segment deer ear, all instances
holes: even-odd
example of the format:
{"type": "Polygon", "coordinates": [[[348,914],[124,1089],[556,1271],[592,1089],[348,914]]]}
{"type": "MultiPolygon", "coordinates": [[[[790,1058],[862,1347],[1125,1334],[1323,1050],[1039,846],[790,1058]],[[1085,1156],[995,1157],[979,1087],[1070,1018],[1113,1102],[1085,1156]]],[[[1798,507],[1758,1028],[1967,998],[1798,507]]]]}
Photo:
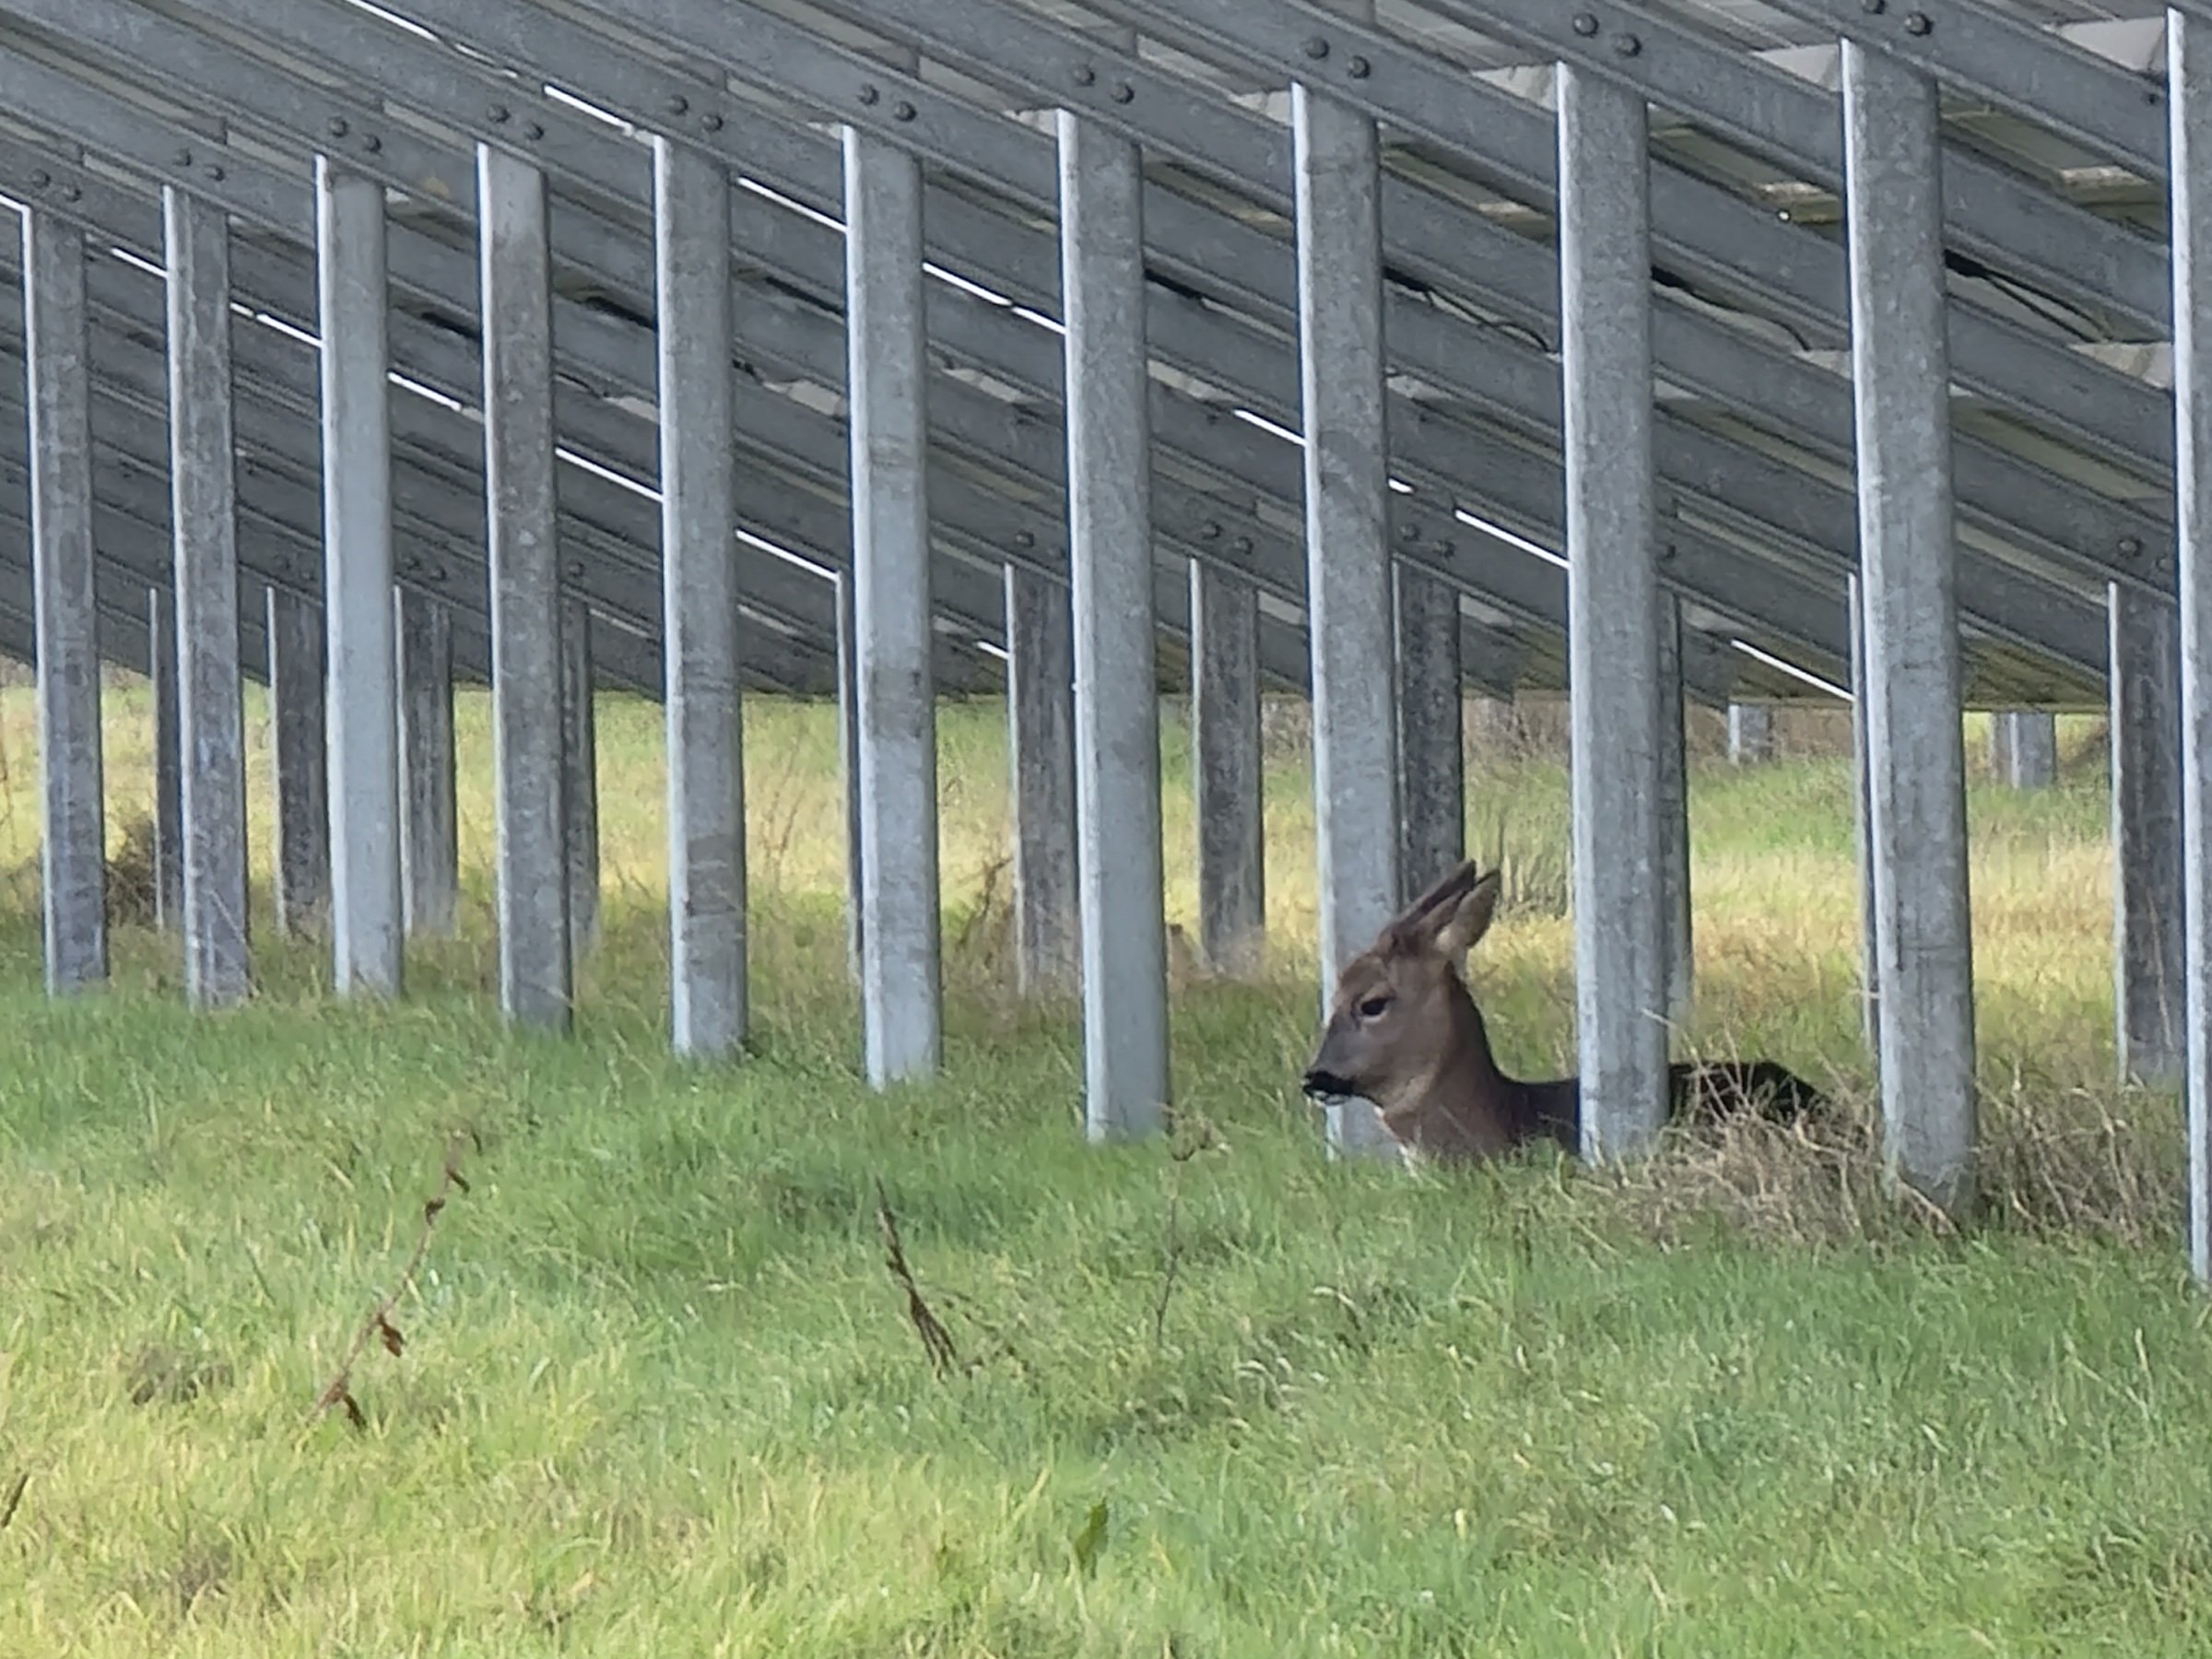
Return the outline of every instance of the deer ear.
{"type": "Polygon", "coordinates": [[[1481,877],[1459,900],[1436,934],[1436,947],[1450,959],[1457,963],[1487,932],[1493,921],[1501,888],[1499,871],[1481,877]]]}
{"type": "Polygon", "coordinates": [[[1478,867],[1473,860],[1465,860],[1438,878],[1430,887],[1409,902],[1387,925],[1386,932],[1418,934],[1434,931],[1450,915],[1452,907],[1476,884],[1478,867]]]}
{"type": "Polygon", "coordinates": [[[1371,949],[1386,957],[1395,954],[1418,953],[1430,947],[1437,933],[1452,914],[1453,907],[1475,882],[1477,865],[1468,859],[1445,873],[1382,927],[1371,949]]]}

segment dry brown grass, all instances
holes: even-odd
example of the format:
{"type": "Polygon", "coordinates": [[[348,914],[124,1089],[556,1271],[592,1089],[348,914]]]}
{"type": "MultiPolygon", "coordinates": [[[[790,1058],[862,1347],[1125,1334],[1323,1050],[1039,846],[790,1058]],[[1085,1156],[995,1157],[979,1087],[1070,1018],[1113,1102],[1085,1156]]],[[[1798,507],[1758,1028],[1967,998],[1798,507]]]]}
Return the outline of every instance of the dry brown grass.
{"type": "MultiPolygon", "coordinates": [[[[1959,1230],[1942,1213],[1892,1184],[1885,1170],[1878,1130],[1878,1102],[1860,1094],[1838,1097],[1834,1122],[1815,1126],[1740,1119],[1711,1131],[1669,1130],[1658,1156],[1594,1177],[1608,1210],[1657,1242],[1680,1243],[1716,1227],[1767,1243],[1794,1247],[1871,1245],[1959,1230]]],[[[2171,1114],[2148,1096],[2137,1114],[2117,1115],[2109,1100],[2083,1091],[2053,1112],[2049,1097],[1984,1099],[1979,1186],[1982,1221],[2030,1238],[2076,1235],[2125,1246],[2169,1246],[2181,1222],[2183,1193],[2171,1114]]]]}

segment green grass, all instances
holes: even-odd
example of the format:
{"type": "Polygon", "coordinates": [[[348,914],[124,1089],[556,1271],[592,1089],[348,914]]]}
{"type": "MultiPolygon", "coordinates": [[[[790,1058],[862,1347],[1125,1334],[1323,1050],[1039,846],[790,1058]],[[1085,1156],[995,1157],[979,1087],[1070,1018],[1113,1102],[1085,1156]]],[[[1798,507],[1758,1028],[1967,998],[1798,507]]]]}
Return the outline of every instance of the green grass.
{"type": "MultiPolygon", "coordinates": [[[[1183,985],[1176,1001],[1178,1143],[1096,1150],[1080,1140],[1079,1045],[1065,1011],[1008,1003],[994,908],[974,916],[1004,843],[1003,742],[991,709],[943,714],[950,1018],[945,1081],[877,1098],[862,1087],[842,943],[833,728],[825,711],[757,705],[747,719],[760,1053],[744,1065],[694,1070],[666,1055],[657,712],[614,698],[601,711],[607,916],[572,1041],[511,1037],[493,1011],[484,708],[463,703],[467,935],[413,959],[408,999],[385,1009],[334,1005],[316,949],[260,935],[261,997],[214,1018],[181,1008],[171,941],[123,929],[112,993],[58,1007],[40,992],[33,884],[13,880],[0,960],[0,1494],[29,1479],[0,1536],[0,1654],[688,1654],[2193,1653],[2212,1642],[2212,1346],[2178,1258],[2175,1107],[2110,1085],[2109,864],[2096,769],[2031,800],[1976,788],[1975,900],[1994,1203],[1986,1225],[1956,1237],[1884,1201],[1863,1152],[1770,1144],[1672,1151],[1637,1177],[1598,1178],[1548,1159],[1443,1178],[1328,1165],[1293,1082],[1312,1037],[1311,816],[1296,756],[1271,772],[1271,971],[1256,986],[1183,985]],[[395,1283],[455,1124],[480,1136],[397,1319],[405,1355],[371,1348],[352,1375],[367,1431],[309,1410],[374,1299],[395,1283]],[[935,1377],[882,1258],[877,1182],[959,1363],[935,1377]]],[[[1701,1042],[1769,1049],[1861,1095],[1847,778],[1832,760],[1696,776],[1701,1042]]],[[[1567,1056],[1571,1006],[1565,924],[1539,900],[1562,845],[1564,772],[1535,759],[1472,778],[1476,840],[1507,846],[1536,894],[1477,951],[1478,987],[1511,1063],[1535,1071],[1567,1056]]],[[[0,696],[0,870],[33,852],[36,772],[26,698],[0,696]]],[[[145,799],[143,700],[111,694],[111,789],[117,825],[145,799]]],[[[1192,908],[1182,737],[1169,735],[1171,911],[1192,908]]],[[[265,756],[255,753],[256,870],[266,862],[265,756]]]]}

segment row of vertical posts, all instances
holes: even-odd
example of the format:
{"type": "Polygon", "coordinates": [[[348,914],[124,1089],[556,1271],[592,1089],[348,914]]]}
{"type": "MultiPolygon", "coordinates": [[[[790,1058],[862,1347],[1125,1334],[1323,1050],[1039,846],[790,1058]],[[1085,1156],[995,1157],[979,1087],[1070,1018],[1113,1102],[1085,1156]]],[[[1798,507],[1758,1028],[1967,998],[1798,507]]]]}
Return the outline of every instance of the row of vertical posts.
{"type": "MultiPolygon", "coordinates": [[[[451,620],[441,603],[394,588],[382,188],[317,161],[316,190],[325,561],[321,608],[283,588],[267,590],[265,622],[276,789],[278,924],[290,933],[327,928],[337,990],[396,994],[404,935],[450,933],[458,909],[451,620]]],[[[148,614],[155,702],[157,916],[182,935],[186,997],[203,1008],[235,1003],[251,990],[231,365],[230,234],[224,211],[172,186],[164,189],[173,574],[148,614]]],[[[38,588],[48,982],[57,991],[96,983],[107,974],[106,881],[91,526],[94,499],[84,231],[59,215],[32,209],[24,219],[36,584],[38,588]]],[[[586,615],[575,606],[547,678],[554,770],[569,769],[556,805],[567,878],[501,883],[504,890],[550,888],[582,910],[587,937],[596,884],[586,615]]],[[[492,546],[526,542],[554,572],[550,524],[514,525],[530,506],[528,484],[493,505],[492,546]]],[[[518,450],[510,412],[490,421],[492,477],[511,479],[518,450]]],[[[515,255],[487,249],[486,288],[505,300],[515,255]]],[[[495,347],[488,347],[488,383],[512,378],[495,347]]],[[[550,500],[550,424],[537,477],[550,500]]]]}
{"type": "MultiPolygon", "coordinates": [[[[1977,1125],[1936,91],[1913,67],[1846,41],[1841,55],[1862,571],[1851,593],[1866,871],[1868,1029],[1898,1175],[1941,1206],[1971,1205],[1977,1125]]],[[[1156,1130],[1169,1105],[1140,151],[1072,111],[1059,116],[1070,571],[1067,593],[1009,567],[1010,717],[1024,807],[1016,853],[1026,982],[1081,983],[1088,1126],[1096,1139],[1156,1130]]],[[[1668,1032],[1691,998],[1678,617],[1655,563],[1646,106],[1640,92],[1563,65],[1559,73],[1559,218],[1572,694],[1578,1036],[1587,1107],[1585,1150],[1633,1151],[1665,1115],[1668,1032]]],[[[1372,117],[1305,84],[1291,88],[1322,969],[1324,990],[1377,925],[1462,848],[1457,599],[1444,586],[1393,566],[1388,497],[1378,135],[1372,117]]],[[[443,746],[450,774],[451,682],[442,615],[394,604],[382,189],[317,162],[319,295],[323,312],[325,597],[321,635],[295,599],[276,595],[267,618],[278,688],[279,897],[288,918],[326,912],[341,990],[395,992],[403,938],[451,921],[451,778],[418,777],[418,755],[443,746]]],[[[844,131],[853,568],[840,592],[866,1074],[879,1088],[933,1072],[940,1062],[935,766],[924,348],[922,179],[917,159],[877,135],[844,131]]],[[[529,162],[478,147],[479,229],[502,1007],[515,1019],[564,1028],[594,923],[587,612],[562,601],[544,175],[529,162]]],[[[664,139],[653,147],[671,855],[672,1040],[681,1052],[727,1053],[746,1039],[728,178],[720,166],[664,139]]],[[[2212,886],[2199,856],[2212,724],[2198,711],[2212,603],[2204,600],[2200,505],[2211,419],[2199,327],[2212,248],[2197,176],[2212,153],[2212,90],[2181,14],[2170,13],[2180,602],[2172,613],[2135,590],[2112,590],[2115,834],[2123,1064],[2147,1076],[2186,1071],[2192,1159],[2192,1251],[2212,1271],[2212,886]],[[2159,900],[2177,883],[2187,900],[2178,944],[2159,900]]],[[[242,995],[248,984],[228,229],[221,211],[166,190],[179,901],[189,997],[205,1006],[242,995]]],[[[49,981],[58,991],[104,975],[92,498],[82,233],[35,212],[26,222],[49,981]]],[[[1249,961],[1261,934],[1256,614],[1249,587],[1211,570],[1194,571],[1203,950],[1220,963],[1249,961]]],[[[1340,1153],[1381,1148],[1371,1112],[1333,1113],[1329,1140],[1340,1153]]]]}

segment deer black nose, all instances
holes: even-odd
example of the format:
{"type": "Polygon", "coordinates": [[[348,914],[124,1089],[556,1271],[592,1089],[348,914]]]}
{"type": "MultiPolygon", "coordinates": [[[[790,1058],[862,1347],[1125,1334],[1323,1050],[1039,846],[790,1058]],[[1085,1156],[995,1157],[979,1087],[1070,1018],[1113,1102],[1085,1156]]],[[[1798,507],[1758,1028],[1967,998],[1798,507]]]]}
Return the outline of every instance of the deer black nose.
{"type": "Polygon", "coordinates": [[[1339,1076],[1320,1066],[1307,1068],[1301,1079],[1301,1090],[1307,1097],[1318,1099],[1340,1099],[1349,1097],[1354,1091],[1348,1082],[1339,1076]]]}

